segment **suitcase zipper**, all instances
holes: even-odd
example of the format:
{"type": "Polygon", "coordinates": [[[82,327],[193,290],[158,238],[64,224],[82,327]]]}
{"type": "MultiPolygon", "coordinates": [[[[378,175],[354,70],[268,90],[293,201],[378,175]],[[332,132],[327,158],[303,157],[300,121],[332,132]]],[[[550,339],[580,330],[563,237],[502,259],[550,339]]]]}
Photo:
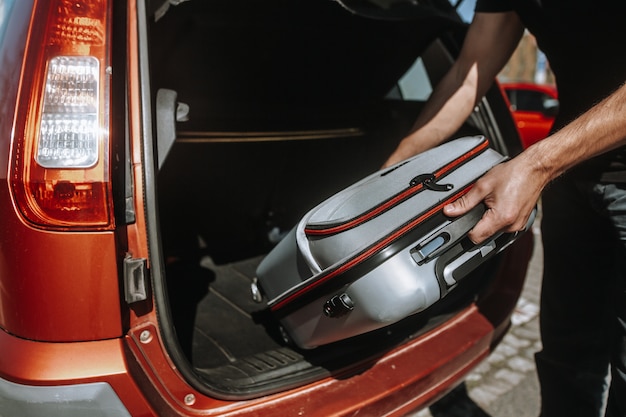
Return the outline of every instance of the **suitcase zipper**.
{"type": "Polygon", "coordinates": [[[426,189],[431,191],[446,192],[452,190],[454,186],[451,184],[441,184],[437,182],[442,179],[457,168],[468,162],[489,148],[489,143],[486,139],[470,151],[465,153],[458,158],[452,161],[433,173],[422,174],[415,177],[411,180],[408,187],[379,204],[353,218],[336,223],[319,225],[311,224],[307,225],[304,229],[305,235],[313,237],[324,237],[347,231],[371,220],[426,189]]]}
{"type": "Polygon", "coordinates": [[[413,187],[420,185],[422,186],[422,189],[428,189],[433,191],[437,191],[444,192],[449,191],[453,189],[453,184],[440,184],[436,182],[439,178],[438,178],[433,174],[421,174],[414,178],[410,182],[410,186],[413,187]]]}

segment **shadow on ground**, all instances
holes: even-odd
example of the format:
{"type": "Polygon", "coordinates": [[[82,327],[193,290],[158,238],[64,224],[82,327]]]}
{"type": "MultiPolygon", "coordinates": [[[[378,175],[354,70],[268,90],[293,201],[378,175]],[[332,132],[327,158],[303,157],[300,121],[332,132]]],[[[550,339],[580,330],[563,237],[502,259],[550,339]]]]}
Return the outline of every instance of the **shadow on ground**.
{"type": "Polygon", "coordinates": [[[431,406],[429,410],[433,417],[491,417],[491,415],[487,413],[476,404],[469,396],[467,390],[466,385],[463,383],[456,388],[436,403],[431,406]]]}

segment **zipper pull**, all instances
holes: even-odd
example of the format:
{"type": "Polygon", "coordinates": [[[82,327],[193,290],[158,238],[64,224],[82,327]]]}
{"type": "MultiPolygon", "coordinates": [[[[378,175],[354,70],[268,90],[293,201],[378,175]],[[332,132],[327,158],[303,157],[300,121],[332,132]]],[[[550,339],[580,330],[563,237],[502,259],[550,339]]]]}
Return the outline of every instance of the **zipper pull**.
{"type": "Polygon", "coordinates": [[[430,189],[428,190],[443,192],[452,190],[455,187],[451,184],[440,184],[436,183],[436,178],[434,174],[422,174],[413,178],[410,182],[411,188],[420,184],[425,188],[430,189]]]}

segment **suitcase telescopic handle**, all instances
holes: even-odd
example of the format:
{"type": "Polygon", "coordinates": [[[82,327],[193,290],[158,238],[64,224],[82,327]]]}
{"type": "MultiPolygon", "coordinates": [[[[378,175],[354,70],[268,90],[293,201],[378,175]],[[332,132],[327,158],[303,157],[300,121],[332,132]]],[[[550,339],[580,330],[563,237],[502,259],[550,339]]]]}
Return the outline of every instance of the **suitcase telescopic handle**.
{"type": "Polygon", "coordinates": [[[416,262],[421,265],[439,256],[461,241],[482,217],[486,209],[484,205],[480,204],[462,216],[454,219],[448,224],[440,229],[429,238],[424,241],[411,250],[411,255],[416,262]]]}

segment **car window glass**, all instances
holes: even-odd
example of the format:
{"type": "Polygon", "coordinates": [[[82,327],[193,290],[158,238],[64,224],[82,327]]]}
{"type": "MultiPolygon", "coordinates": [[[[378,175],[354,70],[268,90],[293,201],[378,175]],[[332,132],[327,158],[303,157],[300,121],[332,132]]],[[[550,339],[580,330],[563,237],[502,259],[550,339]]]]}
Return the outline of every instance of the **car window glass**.
{"type": "Polygon", "coordinates": [[[452,5],[456,8],[459,14],[464,21],[468,23],[472,20],[474,13],[474,9],[476,0],[449,0],[452,5]]]}
{"type": "Polygon", "coordinates": [[[16,0],[5,0],[0,2],[0,42],[1,44],[5,35],[6,29],[8,23],[8,18],[10,11],[12,7],[16,0]]]}
{"type": "Polygon", "coordinates": [[[424,101],[429,97],[432,91],[432,86],[422,59],[418,58],[408,71],[403,76],[399,81],[397,87],[400,93],[400,97],[405,100],[411,100],[424,101]]]}

